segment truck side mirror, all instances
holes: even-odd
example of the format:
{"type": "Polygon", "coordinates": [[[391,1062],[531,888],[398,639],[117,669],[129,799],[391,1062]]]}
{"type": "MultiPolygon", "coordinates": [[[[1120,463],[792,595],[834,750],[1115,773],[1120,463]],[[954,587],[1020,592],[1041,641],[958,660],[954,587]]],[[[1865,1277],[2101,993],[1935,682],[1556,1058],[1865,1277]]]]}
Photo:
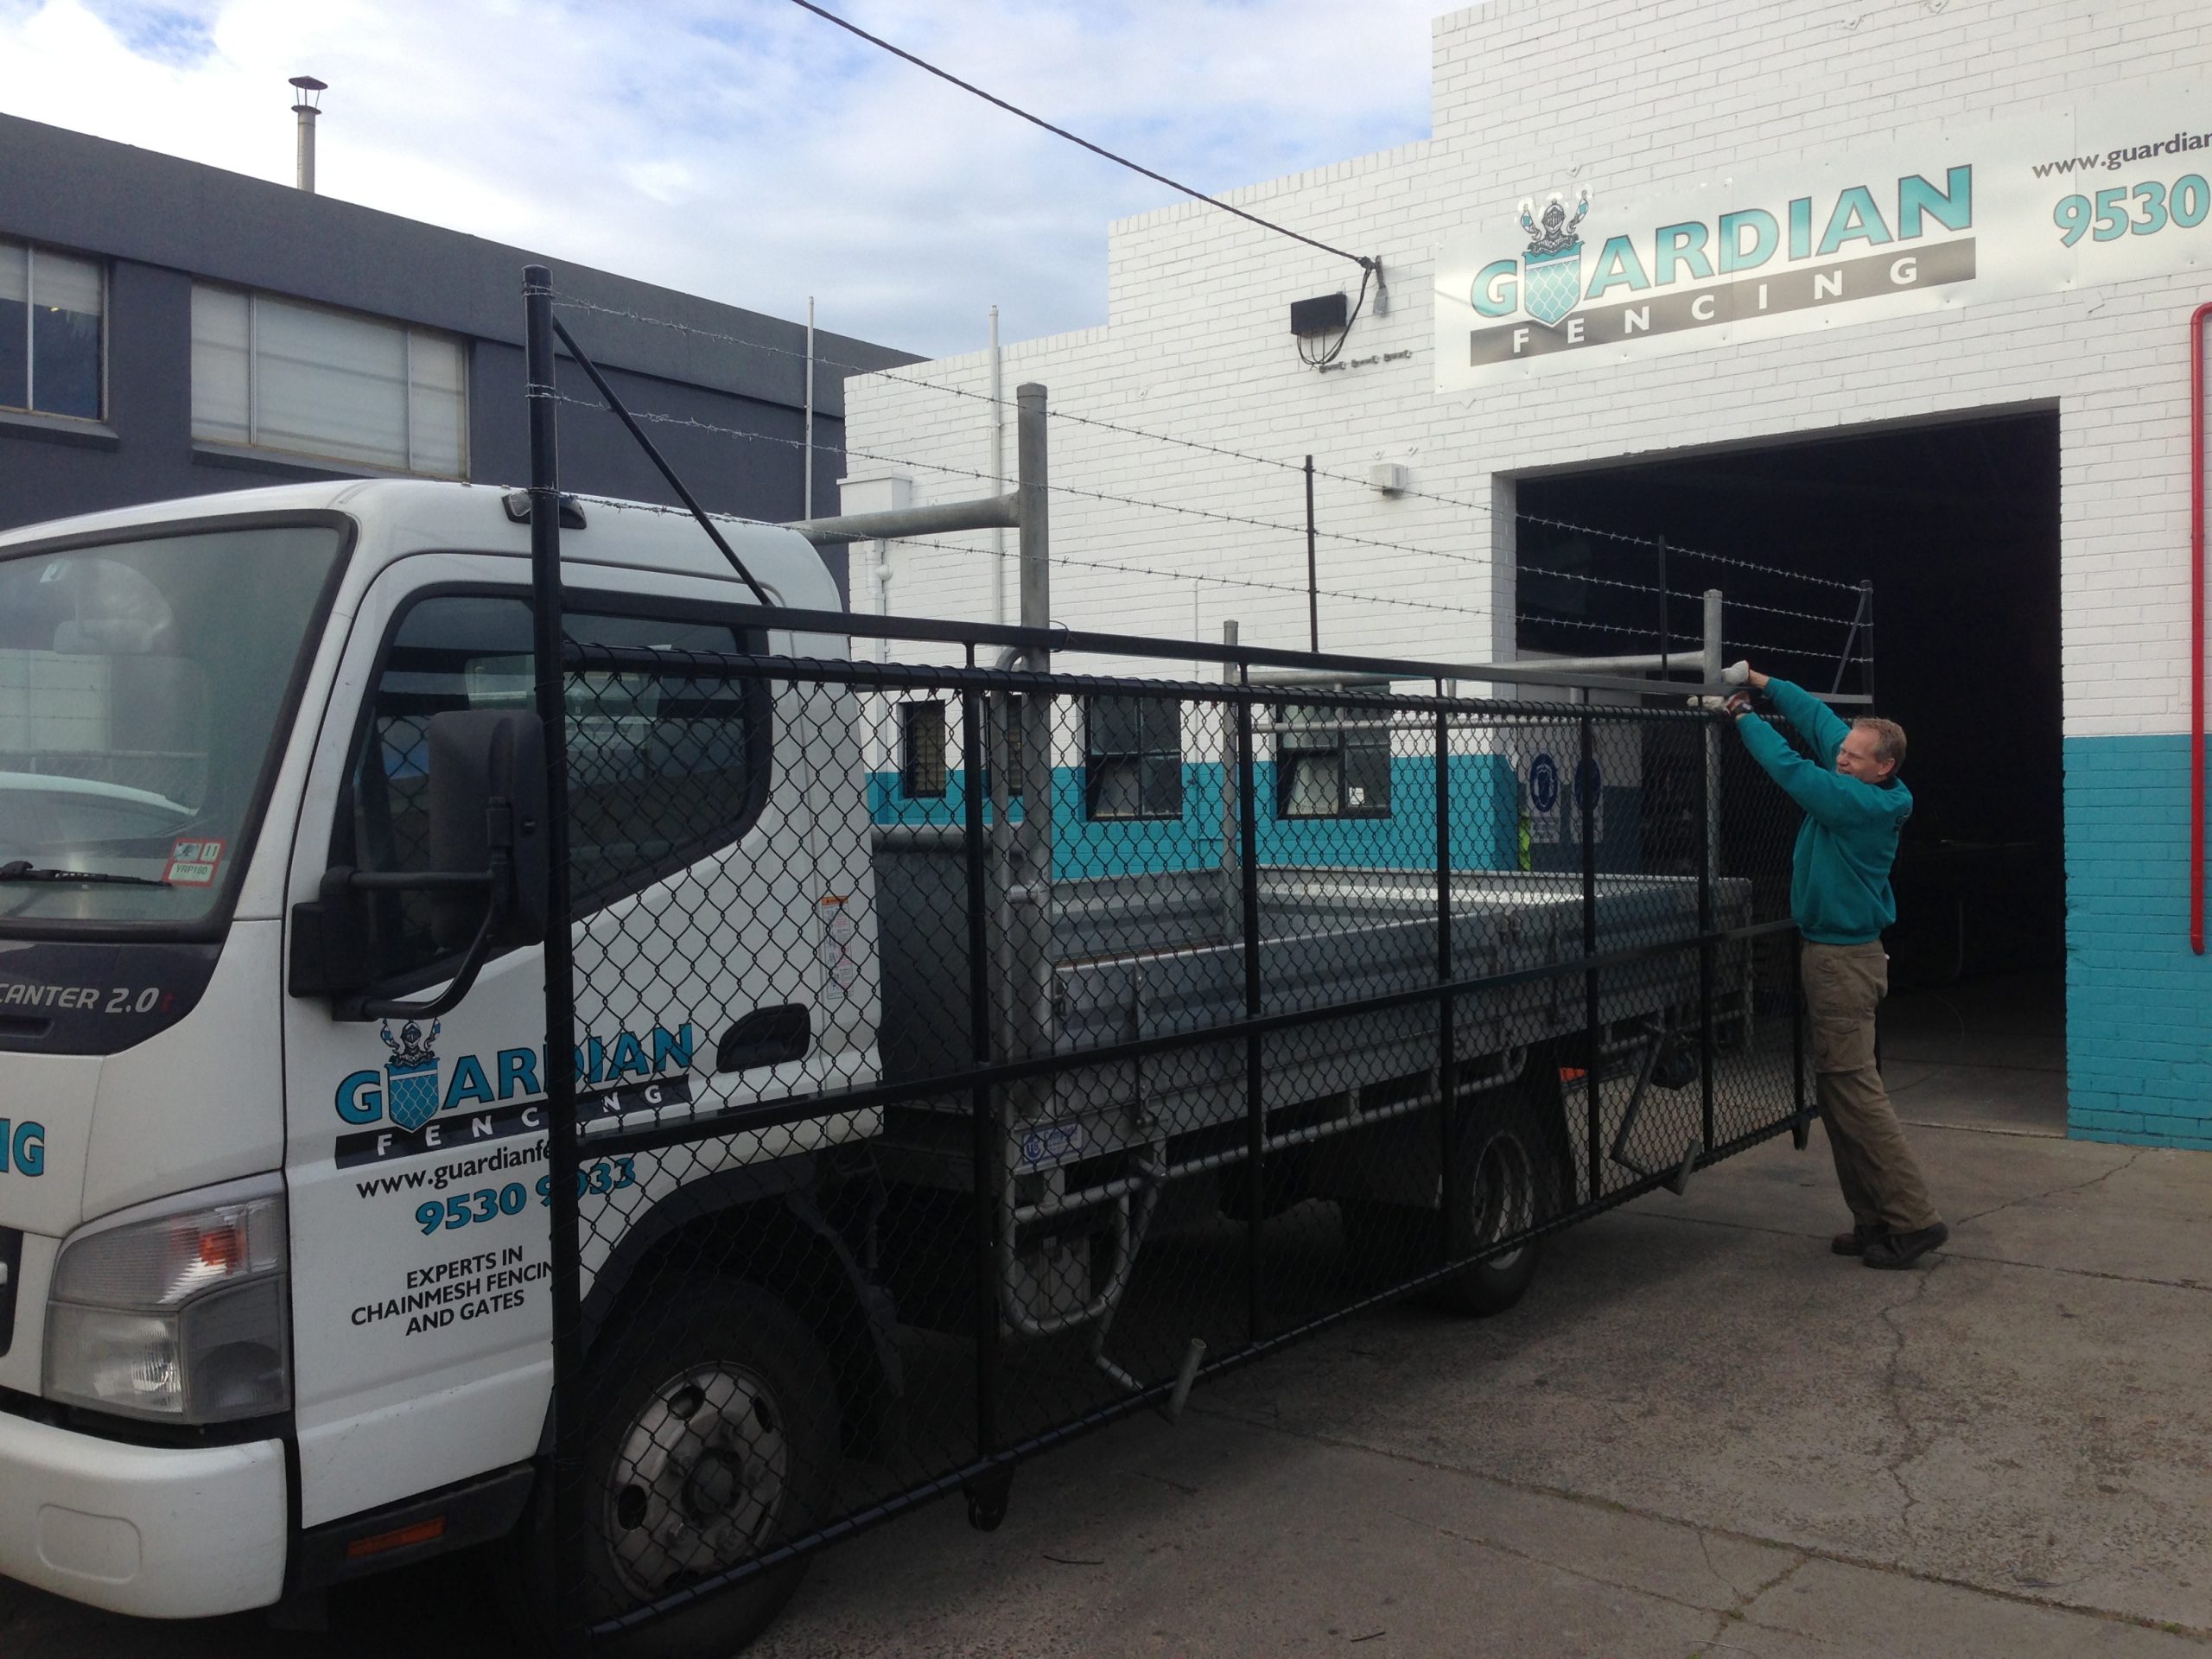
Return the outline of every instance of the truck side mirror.
{"type": "Polygon", "coordinates": [[[337,868],[326,871],[317,899],[294,906],[287,988],[294,995],[329,997],[339,1020],[435,1016],[459,1004],[493,952],[541,941],[546,934],[548,871],[543,728],[534,715],[522,711],[467,710],[435,714],[427,724],[429,869],[390,871],[337,868]],[[368,896],[378,892],[423,892],[430,897],[432,938],[440,952],[463,951],[448,988],[434,998],[414,1003],[370,995],[368,896]]]}
{"type": "Polygon", "coordinates": [[[542,942],[546,926],[545,781],[542,725],[533,714],[473,710],[440,713],[427,723],[429,845],[432,869],[442,873],[494,874],[504,863],[505,894],[441,887],[432,891],[433,938],[441,950],[466,948],[485,919],[486,901],[504,912],[489,943],[495,949],[542,942]]]}

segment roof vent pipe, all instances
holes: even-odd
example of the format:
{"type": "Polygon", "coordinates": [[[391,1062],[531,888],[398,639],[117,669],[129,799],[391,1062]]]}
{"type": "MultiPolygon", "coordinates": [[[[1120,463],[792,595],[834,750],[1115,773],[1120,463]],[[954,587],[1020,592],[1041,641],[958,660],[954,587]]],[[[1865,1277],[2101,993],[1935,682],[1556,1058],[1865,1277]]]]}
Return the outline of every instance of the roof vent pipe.
{"type": "Polygon", "coordinates": [[[301,191],[313,194],[315,190],[315,124],[319,110],[319,96],[327,87],[327,84],[309,75],[292,77],[289,84],[297,90],[298,100],[292,108],[298,118],[296,159],[296,185],[301,191]]]}

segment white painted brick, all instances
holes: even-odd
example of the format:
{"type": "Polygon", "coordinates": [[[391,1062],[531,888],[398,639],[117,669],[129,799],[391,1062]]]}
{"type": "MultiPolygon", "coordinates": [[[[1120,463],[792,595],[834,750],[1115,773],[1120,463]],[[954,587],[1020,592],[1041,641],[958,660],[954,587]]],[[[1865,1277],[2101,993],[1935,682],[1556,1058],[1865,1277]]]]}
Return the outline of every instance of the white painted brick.
{"type": "MultiPolygon", "coordinates": [[[[1071,625],[1188,634],[1193,607],[1209,639],[1233,615],[1253,639],[1303,643],[1302,454],[1354,481],[1319,480],[1316,507],[1322,527],[1399,545],[1321,541],[1325,644],[1348,650],[1463,657],[1511,625],[1511,526],[1494,513],[1516,474],[1689,447],[2056,399],[2061,413],[2063,657],[2069,734],[2175,730],[2185,705],[2186,361],[2180,323],[2200,296],[2196,278],[2152,279],[1802,334],[1441,398],[1433,394],[1433,295],[1438,240],[1460,225],[1510,211],[1530,180],[1588,168],[1616,190],[1643,190],[1789,155],[1843,150],[1937,117],[1977,122],[2069,105],[2092,80],[2101,92],[2212,63],[2212,36],[2196,0],[2126,0],[2093,9],[2059,0],[1955,0],[1947,8],[1772,0],[1496,0],[1435,20],[1433,137],[1230,192],[1229,199],[1338,245],[1381,255],[1391,276],[1391,314],[1363,321],[1348,357],[1411,349],[1411,359],[1318,377],[1295,360],[1283,315],[1291,300],[1357,285],[1341,263],[1188,201],[1116,224],[1109,232],[1109,325],[1007,348],[1006,385],[1043,381],[1058,409],[1287,462],[1274,467],[1056,421],[1052,475],[1063,486],[1268,521],[1274,529],[1056,495],[1053,546],[1064,559],[1141,565],[1162,575],[1123,576],[1071,563],[1055,572],[1056,614],[1071,625]],[[1407,461],[1424,496],[1386,501],[1357,482],[1372,459],[1407,461]]],[[[849,443],[902,459],[921,502],[976,494],[988,466],[990,410],[906,380],[985,389],[989,365],[977,353],[848,384],[849,443]]],[[[990,600],[987,533],[893,552],[893,602],[917,613],[984,616],[990,600]]]]}

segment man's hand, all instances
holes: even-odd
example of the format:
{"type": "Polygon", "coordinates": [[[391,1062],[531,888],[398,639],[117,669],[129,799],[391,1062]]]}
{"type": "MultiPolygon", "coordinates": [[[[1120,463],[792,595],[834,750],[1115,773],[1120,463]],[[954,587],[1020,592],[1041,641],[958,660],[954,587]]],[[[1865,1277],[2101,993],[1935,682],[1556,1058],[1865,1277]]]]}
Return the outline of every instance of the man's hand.
{"type": "Polygon", "coordinates": [[[1752,712],[1752,701],[1748,693],[1739,691],[1729,696],[1723,706],[1723,711],[1732,717],[1739,719],[1745,715],[1752,712]]]}

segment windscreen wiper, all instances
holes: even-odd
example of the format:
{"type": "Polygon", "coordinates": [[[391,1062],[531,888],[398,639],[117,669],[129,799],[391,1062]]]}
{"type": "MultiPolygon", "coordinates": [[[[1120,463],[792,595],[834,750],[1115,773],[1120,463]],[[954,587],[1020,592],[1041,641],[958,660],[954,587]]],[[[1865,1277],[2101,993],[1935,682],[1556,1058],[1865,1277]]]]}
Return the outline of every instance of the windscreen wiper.
{"type": "Polygon", "coordinates": [[[120,884],[169,887],[174,884],[165,880],[129,874],[52,868],[35,868],[29,861],[20,860],[0,866],[0,882],[35,881],[62,883],[120,884]]]}

